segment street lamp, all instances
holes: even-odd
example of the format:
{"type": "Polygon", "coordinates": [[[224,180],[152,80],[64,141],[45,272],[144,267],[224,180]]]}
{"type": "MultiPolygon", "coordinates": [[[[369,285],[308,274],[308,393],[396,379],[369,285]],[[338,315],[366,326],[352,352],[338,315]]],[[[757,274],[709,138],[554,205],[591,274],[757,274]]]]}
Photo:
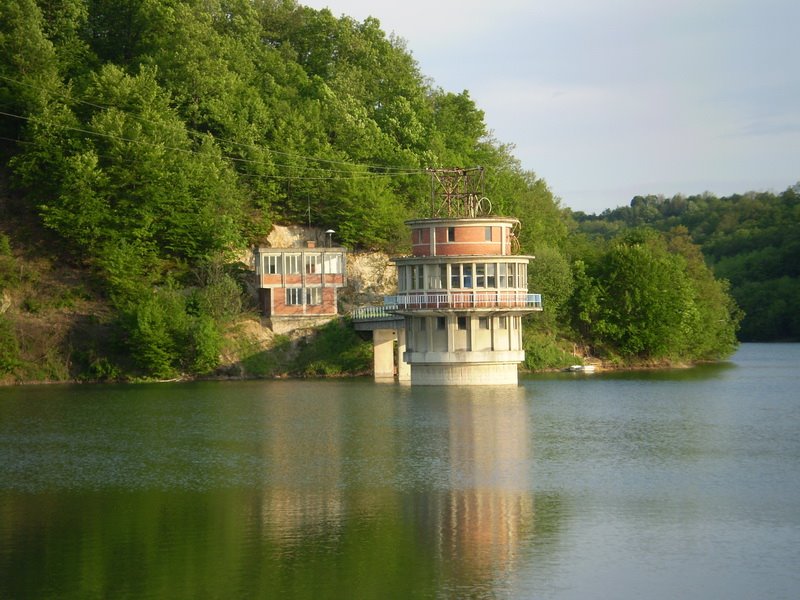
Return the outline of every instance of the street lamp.
{"type": "Polygon", "coordinates": [[[327,244],[329,248],[332,247],[332,236],[335,232],[334,230],[330,229],[325,232],[327,236],[328,244],[327,244]]]}

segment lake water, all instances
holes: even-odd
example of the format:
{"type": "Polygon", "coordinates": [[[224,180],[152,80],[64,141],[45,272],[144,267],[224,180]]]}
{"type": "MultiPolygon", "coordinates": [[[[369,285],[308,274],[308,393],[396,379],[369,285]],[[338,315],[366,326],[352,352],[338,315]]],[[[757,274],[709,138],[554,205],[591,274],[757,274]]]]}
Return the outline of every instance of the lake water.
{"type": "Polygon", "coordinates": [[[45,598],[697,598],[800,598],[800,345],[744,345],[729,363],[682,371],[583,375],[558,374],[527,377],[514,389],[414,388],[368,381],[263,381],[113,386],[51,386],[0,388],[0,599],[45,598]]]}

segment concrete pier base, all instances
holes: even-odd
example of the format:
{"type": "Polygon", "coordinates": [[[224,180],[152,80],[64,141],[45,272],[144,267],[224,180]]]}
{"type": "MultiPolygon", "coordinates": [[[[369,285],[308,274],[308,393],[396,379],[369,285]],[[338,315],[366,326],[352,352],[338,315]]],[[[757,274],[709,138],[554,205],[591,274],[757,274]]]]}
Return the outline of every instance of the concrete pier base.
{"type": "Polygon", "coordinates": [[[400,382],[411,382],[411,367],[404,359],[404,354],[406,351],[406,333],[404,328],[397,330],[397,354],[396,358],[397,372],[397,380],[400,382]]]}
{"type": "Polygon", "coordinates": [[[474,364],[411,364],[411,385],[470,385],[475,386],[518,385],[518,377],[517,362],[512,363],[474,364]]]}
{"type": "Polygon", "coordinates": [[[375,379],[394,379],[394,347],[395,331],[388,329],[377,329],[373,331],[373,370],[375,379]]]}

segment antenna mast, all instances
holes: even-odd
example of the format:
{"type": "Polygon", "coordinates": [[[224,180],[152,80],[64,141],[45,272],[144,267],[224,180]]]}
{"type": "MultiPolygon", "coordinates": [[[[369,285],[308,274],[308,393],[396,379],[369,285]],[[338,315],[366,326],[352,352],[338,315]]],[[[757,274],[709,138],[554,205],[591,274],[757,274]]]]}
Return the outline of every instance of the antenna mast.
{"type": "Polygon", "coordinates": [[[473,217],[491,214],[491,202],[484,195],[485,184],[483,167],[465,168],[427,169],[431,176],[431,217],[473,217]]]}

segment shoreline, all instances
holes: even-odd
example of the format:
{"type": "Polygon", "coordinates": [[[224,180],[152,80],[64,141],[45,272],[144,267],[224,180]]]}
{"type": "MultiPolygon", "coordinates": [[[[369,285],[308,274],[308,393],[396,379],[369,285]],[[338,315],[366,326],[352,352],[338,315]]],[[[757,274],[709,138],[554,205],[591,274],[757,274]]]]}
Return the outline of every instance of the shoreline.
{"type": "MultiPolygon", "coordinates": [[[[312,376],[295,376],[286,374],[273,376],[241,375],[183,376],[166,379],[80,380],[68,380],[0,381],[0,388],[6,387],[60,385],[130,385],[147,384],[186,383],[204,381],[253,381],[262,380],[267,381],[290,380],[323,380],[352,379],[368,377],[373,377],[371,372],[356,374],[330,375],[312,376]]],[[[683,370],[704,365],[726,363],[728,359],[700,361],[690,363],[682,362],[651,364],[616,365],[600,362],[592,362],[582,366],[595,366],[595,371],[584,371],[580,370],[572,371],[571,367],[557,367],[545,369],[531,370],[519,369],[519,375],[551,374],[556,373],[597,374],[616,372],[671,370],[683,370]]]]}

